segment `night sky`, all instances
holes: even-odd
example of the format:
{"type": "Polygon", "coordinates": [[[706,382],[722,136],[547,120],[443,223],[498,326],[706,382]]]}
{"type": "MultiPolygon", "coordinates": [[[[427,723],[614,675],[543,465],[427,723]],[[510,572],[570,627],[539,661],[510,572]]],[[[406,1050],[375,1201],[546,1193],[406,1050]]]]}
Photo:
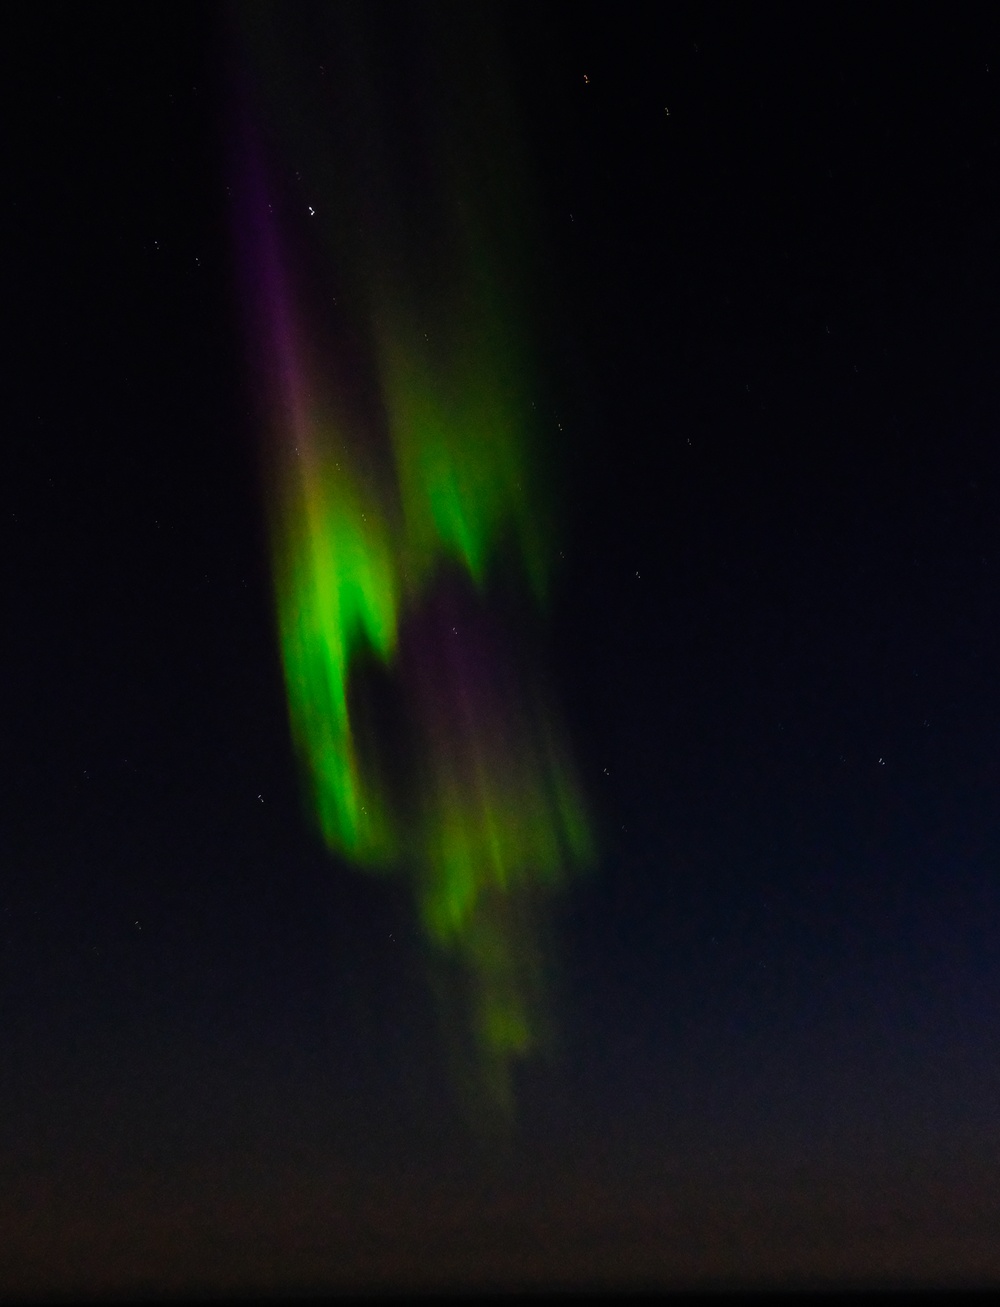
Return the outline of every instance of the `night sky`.
{"type": "MultiPolygon", "coordinates": [[[[600,856],[552,911],[554,1045],[519,1073],[517,1123],[508,1131],[471,1128],[456,1097],[413,910],[400,883],[363,875],[329,853],[310,819],[291,739],[275,622],[254,396],[232,215],[232,100],[240,24],[222,7],[22,6],[3,40],[3,413],[0,469],[0,1293],[266,1291],[444,1285],[973,1284],[1000,1279],[1000,221],[1000,40],[969,12],[943,7],[504,6],[495,11],[502,73],[519,126],[537,279],[530,337],[561,558],[536,646],[585,791],[600,856]]],[[[322,9],[298,7],[300,96],[339,67],[322,9]]],[[[384,87],[426,11],[390,5],[368,11],[390,63],[371,74],[384,87]]]]}

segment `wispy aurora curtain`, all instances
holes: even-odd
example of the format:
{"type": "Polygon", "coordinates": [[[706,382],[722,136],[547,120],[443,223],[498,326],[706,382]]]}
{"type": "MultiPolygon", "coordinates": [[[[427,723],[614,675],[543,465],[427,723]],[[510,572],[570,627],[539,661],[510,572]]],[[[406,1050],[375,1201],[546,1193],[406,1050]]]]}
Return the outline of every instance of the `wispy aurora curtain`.
{"type": "Polygon", "coordinates": [[[380,8],[381,24],[350,8],[283,10],[267,6],[245,11],[233,190],[242,272],[264,406],[276,604],[291,726],[317,820],[330,849],[356,865],[408,877],[431,954],[448,965],[483,1084],[494,1104],[511,1105],[513,1063],[540,1044],[546,962],[539,929],[547,900],[592,853],[587,824],[568,755],[520,634],[516,615],[544,605],[555,547],[544,481],[525,289],[528,269],[524,191],[494,45],[476,8],[380,8]],[[376,663],[392,676],[403,711],[392,730],[378,725],[365,670],[376,663]]]}

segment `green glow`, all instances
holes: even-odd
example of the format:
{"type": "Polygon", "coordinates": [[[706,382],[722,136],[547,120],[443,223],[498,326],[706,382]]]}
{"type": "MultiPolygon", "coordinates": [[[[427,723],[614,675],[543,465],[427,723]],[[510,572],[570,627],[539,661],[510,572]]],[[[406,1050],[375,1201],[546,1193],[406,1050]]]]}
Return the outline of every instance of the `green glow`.
{"type": "Polygon", "coordinates": [[[366,645],[387,661],[394,651],[399,594],[394,554],[378,505],[366,501],[355,478],[329,459],[306,458],[300,448],[297,484],[287,489],[280,519],[276,564],[279,623],[293,735],[310,771],[315,805],[323,834],[331,847],[362,863],[383,863],[395,855],[396,839],[391,818],[379,790],[360,765],[349,712],[348,685],[352,658],[366,645]]]}
{"type": "MultiPolygon", "coordinates": [[[[329,169],[328,210],[334,262],[353,288],[352,325],[374,365],[378,396],[364,418],[336,419],[339,382],[305,357],[314,338],[284,275],[272,206],[261,184],[249,190],[256,244],[250,261],[275,363],[272,400],[272,524],[276,604],[292,734],[306,774],[315,816],[329,849],[356,864],[407,875],[431,954],[461,977],[462,1007],[489,1099],[510,1106],[512,1065],[543,1043],[542,999],[549,960],[542,943],[544,904],[593,853],[582,800],[549,710],[522,677],[499,705],[487,697],[465,712],[464,684],[439,671],[440,686],[422,681],[407,705],[418,751],[405,803],[384,781],[378,750],[395,747],[357,720],[355,676],[364,657],[374,657],[410,685],[405,634],[460,571],[484,614],[494,578],[519,574],[537,601],[545,600],[555,548],[542,480],[525,309],[518,307],[518,184],[502,170],[512,162],[495,104],[476,100],[486,62],[463,64],[455,82],[470,105],[469,119],[445,149],[428,230],[433,229],[426,269],[414,258],[426,228],[404,204],[359,236],[346,177],[366,178],[369,167],[329,169]],[[381,478],[364,463],[365,450],[383,459],[381,478]],[[488,150],[479,131],[499,133],[488,150]]],[[[469,664],[465,671],[474,690],[490,669],[469,664]]],[[[311,240],[324,229],[322,216],[308,226],[311,240]]],[[[317,163],[309,187],[321,186],[324,171],[317,163]]],[[[294,77],[274,100],[281,105],[294,77]]]]}
{"type": "Polygon", "coordinates": [[[357,745],[349,698],[352,665],[365,648],[393,666],[400,621],[432,589],[444,563],[461,566],[482,590],[506,543],[517,547],[526,571],[544,585],[545,559],[528,508],[525,405],[499,369],[466,376],[456,364],[436,380],[426,355],[393,336],[382,340],[383,384],[398,478],[401,513],[369,491],[334,435],[316,424],[289,460],[277,519],[276,577],[281,638],[293,734],[308,771],[318,823],[330,848],[362,866],[414,865],[417,904],[428,941],[458,963],[466,977],[467,1011],[490,1101],[511,1108],[511,1064],[539,1047],[543,972],[532,907],[563,884],[569,868],[592,857],[588,828],[572,773],[542,707],[530,714],[525,704],[507,703],[504,722],[477,722],[461,751],[446,735],[429,738],[421,760],[419,817],[414,828],[402,830],[376,774],[357,745]]]}
{"type": "MultiPolygon", "coordinates": [[[[434,314],[433,337],[404,321],[396,305],[386,304],[376,317],[383,325],[376,333],[385,401],[396,459],[407,534],[406,551],[420,575],[425,575],[444,555],[461,563],[480,587],[502,540],[514,543],[535,593],[544,594],[551,543],[542,524],[548,519],[538,499],[529,439],[532,411],[524,364],[492,304],[469,293],[447,311],[434,314]]],[[[484,296],[490,285],[477,286],[484,296]]]]}

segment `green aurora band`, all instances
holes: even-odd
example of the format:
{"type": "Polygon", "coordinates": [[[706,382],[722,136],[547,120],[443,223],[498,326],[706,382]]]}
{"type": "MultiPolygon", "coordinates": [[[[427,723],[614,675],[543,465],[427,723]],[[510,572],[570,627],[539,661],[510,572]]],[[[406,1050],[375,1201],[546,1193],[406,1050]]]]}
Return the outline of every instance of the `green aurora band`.
{"type": "Polygon", "coordinates": [[[457,979],[482,1085],[495,1105],[511,1106],[513,1064],[542,1041],[546,960],[540,930],[544,901],[593,856],[588,825],[571,764],[534,679],[503,650],[494,587],[520,573],[536,603],[544,602],[554,551],[533,430],[534,405],[511,296],[505,292],[504,244],[492,250],[454,168],[449,186],[447,232],[432,288],[393,251],[371,246],[354,261],[365,307],[363,332],[377,387],[379,412],[361,420],[338,393],[337,373],[293,290],[289,256],[259,150],[246,166],[241,208],[247,269],[266,366],[272,537],[278,622],[292,731],[323,837],[331,850],[359,867],[408,875],[426,940],[457,979]],[[374,659],[403,685],[415,750],[404,802],[382,763],[395,741],[377,738],[358,715],[357,670],[374,659]]]}

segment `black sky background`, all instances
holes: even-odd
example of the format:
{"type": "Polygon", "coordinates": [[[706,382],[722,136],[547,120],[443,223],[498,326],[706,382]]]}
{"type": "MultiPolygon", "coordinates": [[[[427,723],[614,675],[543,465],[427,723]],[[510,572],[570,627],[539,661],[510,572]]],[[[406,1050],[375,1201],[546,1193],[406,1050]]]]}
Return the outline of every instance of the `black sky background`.
{"type": "Polygon", "coordinates": [[[286,728],[225,186],[226,26],[221,9],[177,6],[20,9],[4,40],[4,437],[0,459],[0,947],[0,1284],[15,1291],[500,1281],[837,1283],[996,1279],[1000,976],[1000,732],[997,39],[969,10],[585,5],[502,9],[552,285],[536,328],[568,525],[550,628],[550,663],[600,830],[601,866],[561,906],[560,1060],[525,1075],[519,1133],[504,1145],[469,1138],[451,1096],[414,928],[396,891],[332,863],[305,819],[286,728]]]}

